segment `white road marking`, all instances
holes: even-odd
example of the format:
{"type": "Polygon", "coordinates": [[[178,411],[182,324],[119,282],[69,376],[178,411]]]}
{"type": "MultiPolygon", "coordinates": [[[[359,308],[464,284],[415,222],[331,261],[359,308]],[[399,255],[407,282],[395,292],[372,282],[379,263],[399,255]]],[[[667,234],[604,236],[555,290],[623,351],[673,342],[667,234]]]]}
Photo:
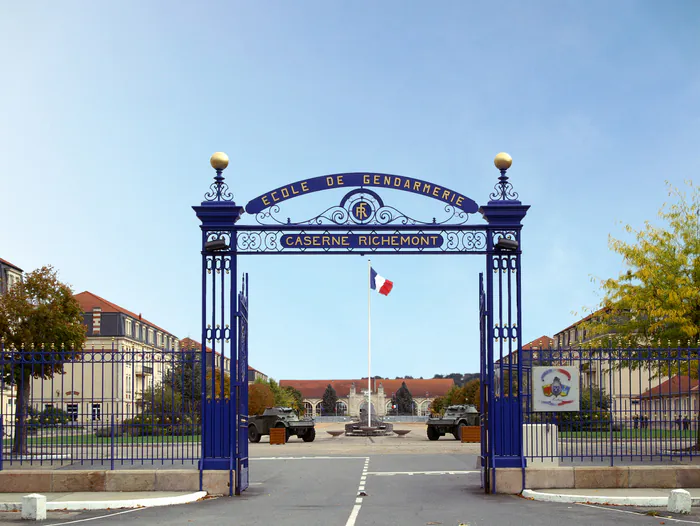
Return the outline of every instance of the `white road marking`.
{"type": "Polygon", "coordinates": [[[361,507],[361,505],[360,504],[356,504],[353,508],[353,509],[347,522],[346,521],[346,526],[354,526],[356,520],[361,507]]]}
{"type": "Polygon", "coordinates": [[[384,476],[405,475],[449,475],[462,474],[481,473],[477,470],[464,471],[454,470],[449,471],[429,471],[397,472],[367,472],[368,475],[384,476]]]}
{"type": "Polygon", "coordinates": [[[634,511],[624,510],[602,506],[580,503],[574,503],[582,506],[590,507],[606,511],[613,511],[623,513],[632,514],[657,520],[669,521],[692,524],[700,524],[700,522],[678,519],[667,517],[661,515],[655,516],[649,516],[644,513],[636,512],[634,511]]]}
{"type": "MultiPolygon", "coordinates": [[[[345,526],[354,526],[361,508],[362,501],[362,497],[356,497],[355,504],[347,521],[345,526]]],[[[358,492],[364,492],[365,487],[365,483],[370,457],[364,457],[365,461],[362,472],[361,477],[361,481],[359,487],[358,492]]]]}
{"type": "Polygon", "coordinates": [[[68,524],[72,524],[89,521],[100,519],[102,519],[113,516],[134,512],[138,511],[142,511],[149,508],[141,508],[131,509],[106,515],[105,515],[72,521],[56,523],[48,526],[58,526],[68,524]]]}
{"type": "Polygon", "coordinates": [[[367,457],[359,456],[345,456],[341,457],[337,456],[312,456],[290,457],[286,457],[283,456],[279,457],[254,457],[249,460],[316,460],[320,459],[325,460],[334,460],[357,459],[364,459],[367,457]]]}

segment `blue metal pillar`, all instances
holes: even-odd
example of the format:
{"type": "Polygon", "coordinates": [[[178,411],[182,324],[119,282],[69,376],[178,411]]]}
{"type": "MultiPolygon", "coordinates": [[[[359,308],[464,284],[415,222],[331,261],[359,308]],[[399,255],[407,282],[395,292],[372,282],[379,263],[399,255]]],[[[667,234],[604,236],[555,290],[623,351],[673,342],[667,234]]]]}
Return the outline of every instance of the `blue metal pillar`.
{"type": "Polygon", "coordinates": [[[494,159],[501,175],[489,202],[479,209],[487,223],[486,294],[485,353],[486,362],[484,366],[488,381],[484,395],[487,409],[486,419],[488,439],[487,468],[495,475],[490,479],[491,491],[495,492],[497,473],[493,470],[500,468],[525,466],[522,439],[523,411],[522,402],[522,390],[523,384],[521,350],[522,343],[521,302],[521,276],[520,257],[522,253],[521,238],[521,223],[530,207],[521,203],[506,175],[512,161],[507,154],[500,154],[494,159]]]}
{"type": "Polygon", "coordinates": [[[238,310],[236,234],[235,225],[243,213],[245,208],[236,205],[222,174],[228,163],[228,157],[220,152],[213,155],[210,162],[217,174],[201,205],[192,207],[201,223],[202,239],[202,259],[201,406],[201,453],[199,465],[200,470],[236,470],[235,452],[237,448],[235,428],[238,417],[237,391],[233,375],[237,354],[237,314],[238,310]],[[230,387],[225,388],[228,380],[230,387]]]}

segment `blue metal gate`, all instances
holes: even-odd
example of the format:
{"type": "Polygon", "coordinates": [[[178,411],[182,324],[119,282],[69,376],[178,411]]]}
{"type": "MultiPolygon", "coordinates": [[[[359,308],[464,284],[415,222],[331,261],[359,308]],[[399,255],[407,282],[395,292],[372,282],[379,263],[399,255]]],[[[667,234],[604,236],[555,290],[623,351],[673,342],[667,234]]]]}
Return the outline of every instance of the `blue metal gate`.
{"type": "Polygon", "coordinates": [[[237,475],[235,492],[238,496],[243,491],[248,488],[249,482],[248,476],[249,460],[248,450],[249,446],[248,435],[248,291],[249,279],[247,274],[244,274],[242,284],[242,289],[238,296],[238,326],[239,330],[238,347],[238,362],[236,382],[237,396],[239,402],[237,427],[238,431],[236,462],[237,475]]]}
{"type": "Polygon", "coordinates": [[[248,312],[247,277],[240,296],[237,289],[237,257],[246,254],[328,254],[332,255],[399,254],[441,255],[468,254],[486,256],[486,283],[480,280],[481,372],[482,383],[482,462],[487,478],[486,491],[494,490],[495,469],[524,466],[521,431],[523,420],[520,392],[522,388],[522,364],[516,358],[522,343],[521,309],[520,232],[528,207],[520,202],[506,173],[512,161],[509,155],[501,153],[493,160],[501,175],[488,202],[482,206],[463,194],[430,182],[400,175],[361,172],[332,174],[304,179],[267,192],[249,201],[245,207],[237,206],[222,174],[228,163],[228,156],[218,151],[210,161],[217,173],[202,205],[193,207],[202,224],[202,358],[211,358],[202,371],[202,451],[201,468],[237,470],[235,493],[243,492],[248,485],[247,402],[248,312]],[[324,190],[345,192],[339,203],[308,219],[294,221],[282,214],[281,204],[289,199],[324,190]],[[431,218],[417,219],[384,202],[376,188],[419,194],[440,202],[439,213],[431,218]],[[230,395],[217,383],[217,371],[226,371],[226,356],[231,360],[230,376],[233,380],[230,395]],[[487,223],[474,225],[467,223],[478,211],[487,223]],[[244,214],[255,219],[257,224],[237,224],[244,214]],[[507,380],[494,378],[497,371],[509,375],[507,380]],[[205,342],[211,342],[212,350],[207,351],[205,342]]]}

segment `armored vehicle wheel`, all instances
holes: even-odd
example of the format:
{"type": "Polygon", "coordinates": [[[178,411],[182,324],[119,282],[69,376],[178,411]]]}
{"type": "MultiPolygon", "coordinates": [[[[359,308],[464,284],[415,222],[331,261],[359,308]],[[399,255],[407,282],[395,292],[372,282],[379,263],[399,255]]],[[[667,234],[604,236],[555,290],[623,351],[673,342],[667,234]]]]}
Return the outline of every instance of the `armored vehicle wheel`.
{"type": "Polygon", "coordinates": [[[249,439],[250,443],[259,443],[261,439],[261,435],[258,433],[257,429],[254,425],[250,425],[248,429],[249,439]]]}
{"type": "Polygon", "coordinates": [[[313,442],[315,438],[316,434],[315,430],[316,429],[312,428],[306,431],[301,437],[304,442],[313,442]]]}
{"type": "Polygon", "coordinates": [[[456,440],[460,440],[461,442],[462,434],[462,426],[466,425],[466,423],[464,422],[460,422],[456,425],[455,429],[452,434],[456,440]]]}
{"type": "Polygon", "coordinates": [[[290,429],[285,426],[283,422],[278,422],[273,426],[276,428],[285,428],[285,442],[288,442],[291,435],[290,434],[290,429]]]}
{"type": "Polygon", "coordinates": [[[429,426],[427,429],[427,436],[429,440],[434,441],[439,439],[441,435],[437,429],[429,426]]]}

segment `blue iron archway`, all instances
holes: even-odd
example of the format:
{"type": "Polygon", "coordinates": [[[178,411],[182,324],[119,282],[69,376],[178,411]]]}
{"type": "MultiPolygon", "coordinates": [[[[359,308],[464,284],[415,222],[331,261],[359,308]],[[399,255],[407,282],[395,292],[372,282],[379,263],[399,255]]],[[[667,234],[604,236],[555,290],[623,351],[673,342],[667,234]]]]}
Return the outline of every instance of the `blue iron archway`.
{"type": "Polygon", "coordinates": [[[480,254],[486,257],[485,273],[480,275],[479,301],[481,342],[482,465],[486,492],[494,491],[496,469],[508,467],[525,468],[522,439],[523,412],[522,363],[514,358],[522,346],[521,299],[521,227],[529,206],[521,204],[506,174],[512,162],[507,154],[498,154],[494,161],[501,174],[488,203],[482,206],[460,193],[420,179],[396,175],[361,172],[328,175],[295,182],[268,192],[250,201],[245,208],[236,204],[222,174],[228,165],[228,156],[219,152],[212,156],[211,163],[217,174],[201,205],[193,207],[202,224],[202,364],[202,429],[201,470],[230,470],[232,493],[240,494],[248,486],[248,377],[247,321],[248,317],[248,280],[245,276],[239,293],[237,278],[237,256],[248,254],[480,254]],[[294,221],[281,215],[280,203],[314,191],[348,189],[339,203],[308,219],[294,221]],[[403,190],[443,202],[444,217],[420,220],[386,204],[377,189],[403,190]],[[479,211],[486,223],[474,225],[468,223],[470,216],[479,211]],[[255,224],[238,223],[244,213],[255,218],[255,224]],[[225,374],[231,375],[230,390],[225,389],[225,374]],[[500,374],[494,377],[496,360],[500,374]]]}

